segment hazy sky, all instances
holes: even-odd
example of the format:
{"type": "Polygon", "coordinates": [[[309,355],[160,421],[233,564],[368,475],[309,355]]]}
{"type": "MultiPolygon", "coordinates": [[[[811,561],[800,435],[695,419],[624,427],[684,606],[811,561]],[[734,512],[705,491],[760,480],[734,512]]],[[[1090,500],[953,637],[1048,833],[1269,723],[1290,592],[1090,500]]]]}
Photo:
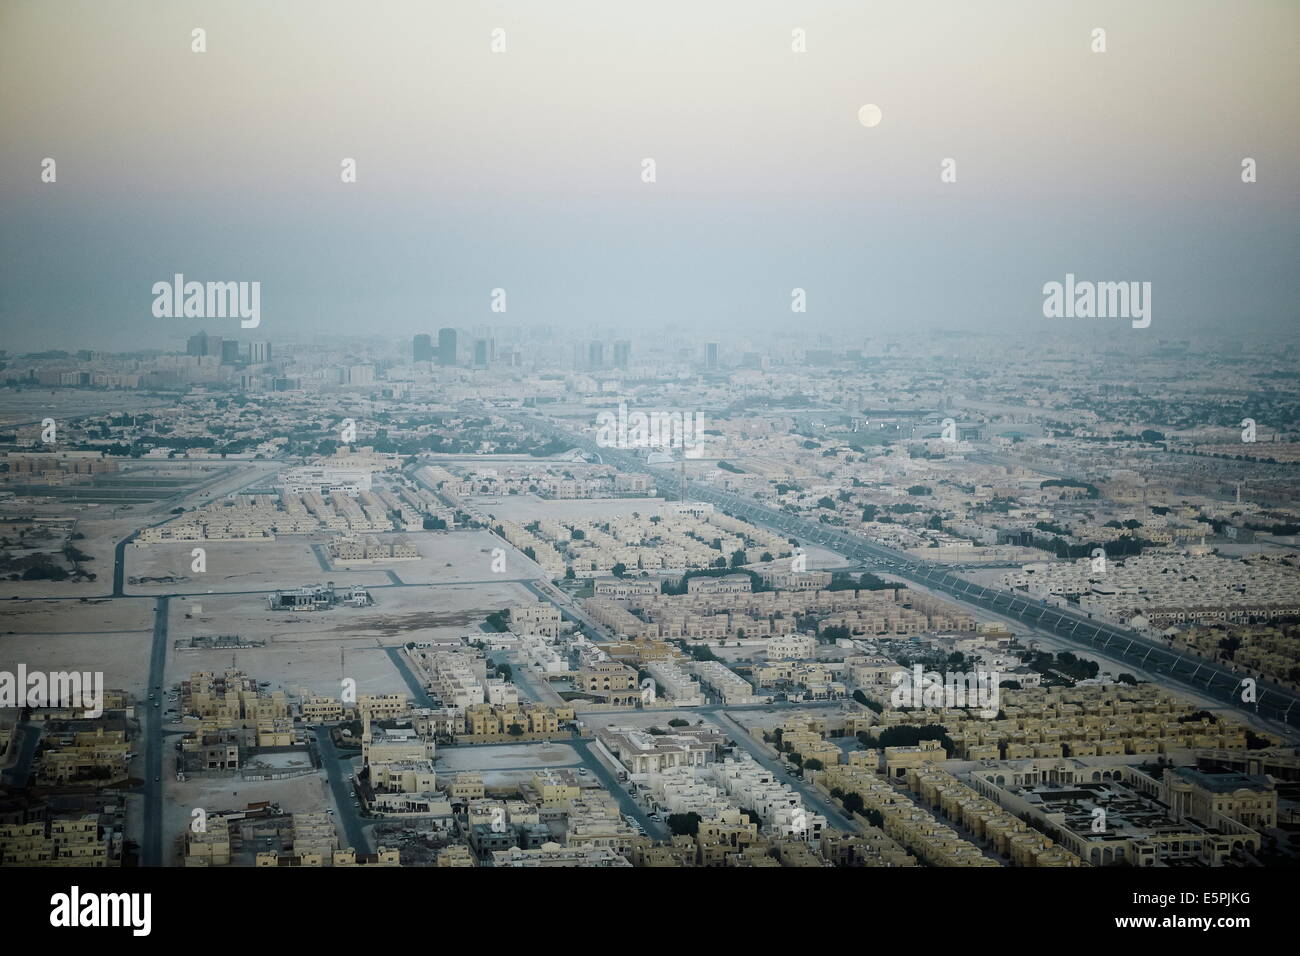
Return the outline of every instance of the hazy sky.
{"type": "Polygon", "coordinates": [[[181,271],[188,279],[261,281],[262,339],[315,331],[415,333],[447,324],[615,326],[791,326],[790,288],[807,289],[806,328],[1042,327],[1042,285],[1072,272],[1082,279],[1152,281],[1153,323],[1140,334],[1176,335],[1200,326],[1296,326],[1300,230],[1300,3],[1290,0],[1123,2],[812,2],[736,0],[449,2],[0,0],[0,348],[176,346],[197,329],[237,335],[238,320],[154,319],[150,286],[181,271]],[[865,129],[856,116],[866,102],[882,107],[881,125],[865,129]],[[488,311],[492,288],[507,289],[508,314],[488,311]],[[1241,183],[1242,158],[1258,161],[1258,183],[1241,183]],[[356,158],[358,182],[339,182],[343,158],[356,158]],[[57,160],[57,184],[40,182],[43,158],[57,160]],[[957,183],[940,182],[940,162],[956,159],[957,183]],[[207,53],[190,52],[193,28],[206,29],[207,53]],[[1105,28],[1107,52],[1091,53],[1093,28],[1105,28]],[[793,29],[806,30],[807,53],[791,52],[793,29]],[[656,160],[657,182],[641,182],[643,158],[656,160]],[[491,53],[493,29],[505,30],[506,53],[491,53]]]}

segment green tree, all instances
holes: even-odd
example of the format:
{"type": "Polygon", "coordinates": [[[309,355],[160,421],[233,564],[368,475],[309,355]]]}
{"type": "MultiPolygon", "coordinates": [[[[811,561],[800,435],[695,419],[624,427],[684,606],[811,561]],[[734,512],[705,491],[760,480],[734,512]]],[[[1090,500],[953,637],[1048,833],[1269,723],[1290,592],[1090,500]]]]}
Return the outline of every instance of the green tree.
{"type": "Polygon", "coordinates": [[[697,836],[701,819],[700,815],[692,811],[684,814],[676,813],[670,814],[667,820],[667,824],[671,834],[678,835],[697,836]]]}

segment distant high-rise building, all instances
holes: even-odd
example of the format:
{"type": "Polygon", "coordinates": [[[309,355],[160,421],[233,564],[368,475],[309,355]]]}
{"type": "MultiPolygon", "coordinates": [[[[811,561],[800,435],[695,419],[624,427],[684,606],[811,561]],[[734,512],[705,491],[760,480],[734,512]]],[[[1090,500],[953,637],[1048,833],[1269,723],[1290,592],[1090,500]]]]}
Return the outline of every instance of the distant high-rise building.
{"type": "Polygon", "coordinates": [[[187,342],[187,355],[198,357],[202,357],[208,354],[208,337],[205,331],[202,331],[190,337],[187,342]]]}
{"type": "Polygon", "coordinates": [[[616,368],[625,370],[629,367],[631,346],[629,342],[624,340],[614,342],[614,364],[616,368]]]}
{"type": "Polygon", "coordinates": [[[221,359],[221,365],[233,365],[238,364],[240,355],[240,344],[237,340],[229,339],[222,340],[221,359]]]}
{"type": "Polygon", "coordinates": [[[373,384],[374,380],[374,367],[368,364],[351,366],[347,369],[347,383],[353,385],[366,385],[373,384]]]}
{"type": "Polygon", "coordinates": [[[434,355],[431,336],[427,334],[420,334],[413,337],[412,357],[414,362],[432,362],[434,355]]]}
{"type": "Polygon", "coordinates": [[[604,344],[599,341],[593,341],[589,343],[588,354],[588,366],[592,369],[600,369],[604,367],[604,344]]]}
{"type": "Polygon", "coordinates": [[[272,359],[272,347],[270,342],[251,342],[249,348],[249,356],[250,364],[264,364],[269,363],[272,359]]]}
{"type": "Polygon", "coordinates": [[[485,367],[489,364],[490,356],[490,352],[489,339],[483,338],[475,339],[473,353],[473,364],[476,366],[485,367]]]}
{"type": "Polygon", "coordinates": [[[706,368],[713,369],[718,367],[718,343],[708,343],[706,347],[706,368]]]}
{"type": "Polygon", "coordinates": [[[447,366],[453,366],[457,364],[457,331],[452,328],[444,328],[439,330],[438,337],[438,360],[440,365],[447,366]]]}

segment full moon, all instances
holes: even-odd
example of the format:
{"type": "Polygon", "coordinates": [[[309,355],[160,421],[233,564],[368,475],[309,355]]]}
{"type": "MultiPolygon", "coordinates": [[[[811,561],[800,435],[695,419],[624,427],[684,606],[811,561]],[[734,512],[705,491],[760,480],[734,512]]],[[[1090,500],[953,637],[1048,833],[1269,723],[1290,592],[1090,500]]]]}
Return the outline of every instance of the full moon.
{"type": "Polygon", "coordinates": [[[876,104],[868,104],[861,107],[858,114],[859,120],[863,126],[869,128],[877,126],[882,121],[882,111],[876,104]]]}

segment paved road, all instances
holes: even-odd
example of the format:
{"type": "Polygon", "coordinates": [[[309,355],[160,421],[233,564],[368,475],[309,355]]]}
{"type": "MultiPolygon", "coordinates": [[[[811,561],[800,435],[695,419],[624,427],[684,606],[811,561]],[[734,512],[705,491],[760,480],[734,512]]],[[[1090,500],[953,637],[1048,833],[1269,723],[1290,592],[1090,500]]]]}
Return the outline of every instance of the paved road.
{"type": "Polygon", "coordinates": [[[630,816],[638,822],[649,837],[656,840],[668,839],[669,833],[665,823],[652,821],[627,790],[631,783],[620,783],[593,751],[594,741],[576,737],[569,742],[582,757],[583,764],[618,801],[621,812],[630,816]]]}
{"type": "MultiPolygon", "coordinates": [[[[129,534],[115,545],[114,560],[113,591],[104,597],[125,597],[123,586],[125,571],[125,549],[136,537],[140,532],[136,531],[129,534]]],[[[233,469],[229,468],[222,471],[212,478],[185,491],[178,500],[183,501],[196,495],[205,488],[209,488],[228,478],[233,469]]],[[[267,469],[261,468],[255,476],[235,486],[226,494],[235,494],[265,478],[267,469]]],[[[176,515],[169,513],[144,527],[148,528],[157,527],[175,519],[176,515]]]]}
{"type": "Polygon", "coordinates": [[[434,702],[408,663],[401,647],[386,647],[385,651],[394,665],[405,681],[413,699],[421,708],[435,708],[434,702]]]}
{"type": "Polygon", "coordinates": [[[333,573],[333,569],[328,562],[324,553],[322,545],[318,543],[315,543],[310,546],[321,570],[327,573],[333,573]]]}
{"type": "MultiPolygon", "coordinates": [[[[1296,733],[1295,729],[1256,712],[1227,704],[1216,696],[1205,694],[1205,688],[1192,683],[1180,676],[1174,676],[1166,672],[1158,675],[1165,685],[1179,689],[1194,699],[1212,709],[1229,708],[1240,712],[1258,729],[1292,739],[1296,733]]],[[[984,610],[985,617],[1014,627],[1018,625],[1039,641],[1044,648],[1055,651],[1078,649],[1076,645],[1062,638],[1053,632],[997,612],[984,610]]],[[[1154,676],[1132,661],[1125,661],[1115,655],[1114,651],[1095,648],[1086,648],[1094,658],[1109,665],[1112,669],[1121,672],[1126,667],[1131,668],[1138,680],[1153,680],[1154,676]]],[[[929,591],[934,589],[913,582],[911,586],[916,589],[929,591]]]]}
{"type": "MultiPolygon", "coordinates": [[[[1053,477],[1088,483],[1087,478],[1074,473],[1060,471],[1011,457],[990,452],[973,452],[966,457],[980,463],[1022,468],[1053,477]]],[[[1247,472],[1261,473],[1260,479],[1266,481],[1291,476],[1290,466],[1286,464],[1272,464],[1257,460],[1244,459],[1231,461],[1217,460],[1222,466],[1236,468],[1248,485],[1257,479],[1248,479],[1247,472]]],[[[1181,467],[1182,463],[1176,460],[1187,456],[1176,456],[1169,453],[1157,453],[1152,460],[1157,479],[1161,478],[1170,467],[1181,467]]],[[[1235,493],[1227,493],[1197,490],[1196,495],[1225,503],[1236,502],[1235,493]]],[[[1233,485],[1234,479],[1225,476],[1221,481],[1221,485],[1233,485]]],[[[1193,459],[1209,463],[1215,460],[1205,458],[1193,459]]]]}
{"type": "MultiPolygon", "coordinates": [[[[731,707],[717,705],[676,709],[666,716],[690,716],[706,719],[750,754],[762,766],[775,774],[777,780],[786,782],[801,795],[806,806],[826,817],[830,824],[840,829],[855,832],[848,818],[832,804],[821,797],[817,790],[800,778],[784,772],[791,765],[785,760],[770,758],[740,723],[730,716],[730,711],[771,711],[779,709],[800,709],[839,706],[843,701],[820,701],[816,702],[789,702],[731,707]]],[[[624,714],[646,714],[644,710],[620,710],[580,713],[579,718],[589,722],[597,717],[624,714]]],[[[621,797],[626,794],[627,784],[605,783],[621,797]]]]}
{"type": "Polygon", "coordinates": [[[617,636],[598,623],[580,607],[575,599],[561,589],[544,580],[525,582],[525,586],[541,601],[548,601],[560,610],[563,618],[576,624],[582,625],[594,643],[613,642],[617,640],[617,636]]]}
{"type": "Polygon", "coordinates": [[[338,819],[342,826],[347,843],[360,855],[372,852],[365,836],[362,821],[354,798],[349,795],[352,790],[350,761],[338,753],[326,728],[318,726],[315,730],[319,756],[326,772],[337,810],[338,819]]]}
{"type": "Polygon", "coordinates": [[[539,677],[532,667],[517,654],[505,651],[499,651],[490,655],[492,662],[498,664],[505,663],[511,668],[511,680],[535,703],[552,708],[564,706],[566,702],[544,677],[539,677]]]}
{"type": "Polygon", "coordinates": [[[155,694],[154,701],[146,699],[140,705],[142,732],[145,742],[144,818],[140,858],[142,866],[162,866],[162,774],[164,738],[163,731],[162,703],[164,696],[162,689],[165,668],[170,597],[160,597],[155,600],[155,615],[148,681],[148,692],[155,694]]]}
{"type": "MultiPolygon", "coordinates": [[[[1300,726],[1300,696],[1276,685],[1257,679],[1257,700],[1253,705],[1240,700],[1241,676],[1213,662],[1173,651],[1128,629],[1092,619],[1085,613],[1049,606],[1022,593],[991,589],[959,577],[949,570],[873,542],[863,536],[768,507],[753,500],[688,479],[686,489],[691,499],[710,503],[729,514],[880,568],[906,581],[927,585],[962,603],[1001,613],[1029,626],[1042,628],[1064,641],[1101,651],[1150,673],[1188,683],[1198,691],[1235,708],[1292,727],[1300,726]]],[[[607,463],[631,471],[654,474],[660,491],[680,494],[679,481],[670,471],[650,469],[639,457],[621,450],[600,449],[607,463]]],[[[589,453],[597,452],[595,441],[539,419],[523,419],[589,453]]]]}
{"type": "Polygon", "coordinates": [[[24,722],[18,728],[21,740],[13,765],[0,775],[0,781],[20,789],[26,786],[32,762],[42,732],[40,724],[24,722]]]}
{"type": "MultiPolygon", "coordinates": [[[[152,396],[128,396],[118,393],[113,396],[114,409],[125,413],[136,414],[172,405],[179,395],[159,399],[152,396]],[[132,403],[130,408],[125,407],[128,402],[132,403]]],[[[67,425],[104,414],[104,397],[102,392],[88,395],[74,393],[66,396],[74,402],[84,398],[92,402],[95,407],[58,418],[60,430],[67,425]]],[[[0,428],[9,429],[42,424],[49,413],[42,411],[41,417],[25,420],[0,417],[0,428]]],[[[19,399],[27,397],[23,392],[29,392],[35,398],[35,392],[43,390],[42,385],[29,389],[22,389],[10,394],[19,399]]],[[[47,403],[42,409],[54,409],[54,403],[47,403]]],[[[66,394],[72,389],[63,389],[66,394]]],[[[59,395],[60,400],[64,399],[65,395],[59,395]]]]}
{"type": "MultiPolygon", "coordinates": [[[[109,597],[120,598],[125,596],[123,589],[125,574],[125,549],[136,537],[139,532],[132,532],[115,545],[114,560],[114,567],[112,591],[109,597]]],[[[164,523],[160,521],[156,524],[164,523]]]]}
{"type": "Polygon", "coordinates": [[[801,795],[804,805],[825,817],[831,827],[851,833],[858,832],[846,815],[819,794],[817,790],[799,776],[785,774],[785,770],[793,765],[787,761],[772,758],[767,756],[762,749],[739,722],[724,712],[709,715],[710,721],[754,758],[756,762],[772,773],[778,782],[786,782],[801,795]]]}

